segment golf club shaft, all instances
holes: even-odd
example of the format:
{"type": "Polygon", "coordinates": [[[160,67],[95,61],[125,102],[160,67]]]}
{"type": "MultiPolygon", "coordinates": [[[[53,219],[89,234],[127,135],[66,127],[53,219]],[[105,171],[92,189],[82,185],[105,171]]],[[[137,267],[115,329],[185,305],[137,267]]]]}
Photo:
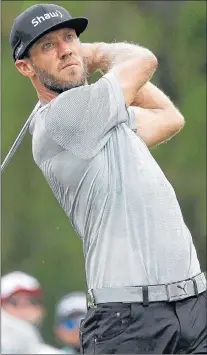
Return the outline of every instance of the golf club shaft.
{"type": "Polygon", "coordinates": [[[8,153],[3,162],[1,166],[1,175],[9,163],[13,156],[16,151],[21,143],[26,133],[31,120],[31,117],[29,117],[16,139],[8,153]]]}
{"type": "Polygon", "coordinates": [[[29,117],[25,123],[16,139],[8,153],[5,158],[1,166],[1,175],[11,160],[14,154],[18,148],[22,141],[27,131],[31,121],[35,113],[36,113],[40,106],[40,103],[38,103],[35,107],[32,113],[29,117]]]}

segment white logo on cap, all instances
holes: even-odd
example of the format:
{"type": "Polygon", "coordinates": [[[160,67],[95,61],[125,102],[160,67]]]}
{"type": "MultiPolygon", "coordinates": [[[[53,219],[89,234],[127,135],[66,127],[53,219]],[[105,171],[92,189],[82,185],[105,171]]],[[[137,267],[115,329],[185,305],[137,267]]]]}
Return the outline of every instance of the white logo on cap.
{"type": "Polygon", "coordinates": [[[57,10],[55,11],[43,14],[42,16],[38,16],[32,19],[31,23],[32,23],[34,27],[38,26],[41,23],[51,18],[56,17],[60,17],[62,18],[63,16],[61,12],[57,10]]]}
{"type": "Polygon", "coordinates": [[[23,45],[20,46],[20,47],[16,49],[15,54],[17,57],[22,49],[23,45]]]}

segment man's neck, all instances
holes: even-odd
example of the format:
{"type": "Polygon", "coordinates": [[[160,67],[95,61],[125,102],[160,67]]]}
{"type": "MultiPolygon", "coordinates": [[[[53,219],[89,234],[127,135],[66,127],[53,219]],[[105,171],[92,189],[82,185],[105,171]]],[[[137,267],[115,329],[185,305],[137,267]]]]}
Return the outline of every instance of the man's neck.
{"type": "Polygon", "coordinates": [[[50,92],[44,92],[38,91],[37,93],[39,100],[43,105],[48,103],[52,100],[58,96],[58,94],[50,92]]]}
{"type": "MultiPolygon", "coordinates": [[[[37,93],[40,103],[44,105],[48,103],[59,95],[58,93],[51,91],[43,86],[39,87],[38,87],[33,84],[37,92],[37,93]]],[[[84,85],[88,85],[88,83],[86,79],[84,85]]]]}
{"type": "Polygon", "coordinates": [[[58,96],[58,94],[48,89],[35,77],[36,78],[32,78],[31,81],[37,93],[37,95],[41,104],[43,104],[43,105],[48,103],[52,100],[58,96]]]}

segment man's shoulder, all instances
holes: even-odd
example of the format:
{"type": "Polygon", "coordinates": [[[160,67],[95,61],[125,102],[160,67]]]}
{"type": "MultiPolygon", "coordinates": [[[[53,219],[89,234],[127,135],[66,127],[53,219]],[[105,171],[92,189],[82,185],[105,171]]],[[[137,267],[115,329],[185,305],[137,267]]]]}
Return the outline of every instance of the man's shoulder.
{"type": "Polygon", "coordinates": [[[49,110],[63,107],[63,105],[70,105],[70,110],[76,109],[80,109],[83,105],[87,104],[91,104],[98,103],[97,99],[101,96],[102,97],[108,97],[108,92],[107,87],[112,86],[112,84],[115,80],[115,76],[112,74],[106,74],[94,83],[82,85],[77,87],[72,88],[60,94],[50,102],[49,107],[48,105],[49,110]]]}
{"type": "Polygon", "coordinates": [[[91,90],[91,86],[90,85],[87,85],[83,86],[77,87],[66,91],[60,94],[50,102],[47,108],[49,112],[54,109],[60,108],[64,109],[64,105],[67,107],[69,104],[71,111],[73,108],[77,109],[81,103],[86,101],[90,95],[91,90]]]}

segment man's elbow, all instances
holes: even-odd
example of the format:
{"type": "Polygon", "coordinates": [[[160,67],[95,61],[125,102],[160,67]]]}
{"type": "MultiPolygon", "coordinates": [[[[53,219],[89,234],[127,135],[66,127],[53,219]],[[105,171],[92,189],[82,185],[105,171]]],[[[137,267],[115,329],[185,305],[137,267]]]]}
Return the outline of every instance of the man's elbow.
{"type": "Polygon", "coordinates": [[[156,70],[158,66],[158,60],[156,56],[151,52],[151,59],[152,65],[154,68],[154,70],[156,70]]]}
{"type": "Polygon", "coordinates": [[[142,71],[145,72],[147,72],[151,77],[153,73],[154,73],[158,66],[158,61],[156,56],[149,50],[145,48],[142,48],[142,51],[138,54],[140,55],[135,56],[133,60],[134,69],[133,73],[136,73],[136,70],[141,68],[142,66],[142,71]]]}
{"type": "Polygon", "coordinates": [[[171,128],[175,134],[176,133],[179,132],[183,127],[185,123],[185,120],[183,116],[175,107],[170,107],[172,108],[168,109],[168,114],[167,113],[166,117],[168,116],[168,121],[170,124],[171,128]]]}
{"type": "Polygon", "coordinates": [[[179,131],[183,128],[185,124],[185,120],[183,115],[182,115],[177,109],[174,115],[174,124],[177,131],[179,131]]]}
{"type": "Polygon", "coordinates": [[[145,56],[147,57],[145,57],[151,70],[154,72],[157,69],[158,65],[158,61],[157,57],[150,51],[151,50],[145,49],[145,56]]]}

